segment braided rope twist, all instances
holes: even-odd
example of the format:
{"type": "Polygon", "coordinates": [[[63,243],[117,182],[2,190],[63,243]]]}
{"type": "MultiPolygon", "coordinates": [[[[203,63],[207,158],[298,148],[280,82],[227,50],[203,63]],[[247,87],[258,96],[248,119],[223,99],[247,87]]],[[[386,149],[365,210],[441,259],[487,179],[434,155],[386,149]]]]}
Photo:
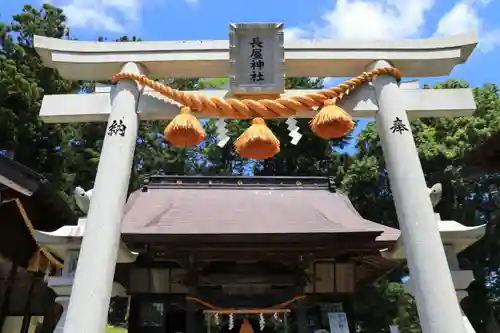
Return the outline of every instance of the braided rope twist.
{"type": "Polygon", "coordinates": [[[149,87],[164,96],[180,104],[207,115],[216,116],[238,118],[253,118],[257,117],[270,118],[296,115],[296,113],[309,110],[313,107],[317,107],[325,105],[331,99],[340,99],[354,89],[366,83],[370,82],[377,76],[387,74],[391,74],[399,80],[401,77],[401,73],[398,69],[391,67],[385,67],[365,72],[358,76],[347,80],[337,86],[300,96],[280,97],[276,99],[259,99],[261,100],[209,97],[181,91],[151,79],[146,76],[132,73],[118,73],[111,78],[115,82],[124,79],[129,79],[137,81],[141,85],[149,87]]]}

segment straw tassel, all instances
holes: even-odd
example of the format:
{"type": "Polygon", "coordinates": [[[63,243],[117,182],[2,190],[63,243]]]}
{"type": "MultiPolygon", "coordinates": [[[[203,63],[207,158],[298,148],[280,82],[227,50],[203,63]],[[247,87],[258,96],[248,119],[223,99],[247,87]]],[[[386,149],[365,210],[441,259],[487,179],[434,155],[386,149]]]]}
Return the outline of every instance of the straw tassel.
{"type": "Polygon", "coordinates": [[[355,124],[350,115],[337,105],[336,104],[336,99],[325,102],[323,107],[310,122],[310,128],[316,135],[322,138],[327,139],[341,138],[347,134],[354,128],[355,124]]]}
{"type": "Polygon", "coordinates": [[[235,141],[234,145],[238,153],[245,157],[260,160],[266,159],[272,157],[280,151],[280,142],[267,126],[263,118],[256,118],[252,120],[252,125],[235,141]]]}
{"type": "Polygon", "coordinates": [[[188,107],[182,107],[179,115],[178,115],[169,123],[164,132],[165,140],[176,146],[185,147],[195,146],[202,142],[206,135],[205,131],[197,118],[191,113],[191,109],[188,107]]]}

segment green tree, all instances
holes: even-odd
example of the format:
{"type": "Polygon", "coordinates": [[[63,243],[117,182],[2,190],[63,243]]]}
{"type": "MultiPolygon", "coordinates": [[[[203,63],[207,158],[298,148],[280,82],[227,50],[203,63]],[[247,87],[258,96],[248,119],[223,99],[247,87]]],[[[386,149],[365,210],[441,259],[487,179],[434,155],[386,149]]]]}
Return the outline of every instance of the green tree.
{"type": "MultiPolygon", "coordinates": [[[[18,161],[45,175],[58,188],[69,204],[75,207],[71,194],[76,184],[86,188],[92,188],[106,127],[106,123],[56,124],[44,124],[38,117],[43,96],[47,94],[59,94],[76,93],[82,90],[88,93],[93,92],[96,82],[75,82],[62,79],[56,71],[44,66],[33,45],[33,34],[55,38],[72,39],[66,24],[66,19],[61,9],[45,4],[38,10],[29,5],[24,6],[21,13],[13,16],[12,22],[0,24],[0,151],[10,154],[18,161]]],[[[131,181],[131,189],[138,188],[144,173],[166,172],[171,173],[186,173],[195,168],[191,166],[190,151],[167,146],[159,133],[163,133],[167,122],[142,122],[140,126],[135,165],[131,181]]],[[[199,80],[191,79],[179,79],[168,82],[175,87],[188,90],[194,90],[199,80]]],[[[123,36],[115,41],[124,42],[136,42],[141,38],[123,36]]],[[[106,42],[106,38],[100,37],[99,41],[106,42]]],[[[99,83],[112,84],[108,81],[99,83]]]]}
{"type": "Polygon", "coordinates": [[[354,319],[359,333],[387,333],[390,325],[398,325],[401,333],[421,333],[419,325],[414,298],[405,293],[403,284],[386,280],[382,280],[372,285],[367,286],[357,293],[355,299],[354,319]]]}
{"type": "Polygon", "coordinates": [[[58,187],[67,181],[64,169],[65,163],[65,155],[61,146],[65,133],[72,130],[65,126],[43,124],[38,116],[43,94],[59,94],[76,92],[79,87],[78,83],[61,79],[57,72],[43,65],[33,46],[33,35],[35,34],[56,38],[69,38],[69,32],[65,23],[66,19],[61,10],[45,3],[39,10],[29,5],[25,5],[20,14],[14,15],[12,22],[0,22],[0,149],[22,163],[45,175],[58,187]]]}

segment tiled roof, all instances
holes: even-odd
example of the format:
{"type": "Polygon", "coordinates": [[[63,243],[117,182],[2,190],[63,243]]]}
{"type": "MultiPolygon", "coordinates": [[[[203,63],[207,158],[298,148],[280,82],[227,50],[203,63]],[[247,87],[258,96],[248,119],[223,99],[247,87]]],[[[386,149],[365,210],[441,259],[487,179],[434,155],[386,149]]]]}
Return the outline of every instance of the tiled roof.
{"type": "Polygon", "coordinates": [[[132,193],[127,203],[122,230],[123,234],[211,235],[258,234],[306,234],[371,233],[381,241],[395,241],[399,236],[399,230],[391,228],[363,219],[356,211],[346,195],[334,191],[331,181],[325,177],[191,177],[157,176],[151,178],[145,188],[132,193]]]}

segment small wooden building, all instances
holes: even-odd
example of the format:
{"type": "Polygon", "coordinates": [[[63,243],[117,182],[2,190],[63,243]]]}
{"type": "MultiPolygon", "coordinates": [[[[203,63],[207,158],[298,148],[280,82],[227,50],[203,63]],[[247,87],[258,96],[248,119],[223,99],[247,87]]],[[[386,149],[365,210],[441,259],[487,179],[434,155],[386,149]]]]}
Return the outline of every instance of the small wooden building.
{"type": "Polygon", "coordinates": [[[393,248],[400,231],[364,219],[357,213],[346,195],[336,191],[332,180],[326,177],[213,177],[153,176],[144,184],[143,188],[131,194],[126,205],[121,237],[130,249],[141,253],[135,263],[117,266],[115,279],[125,286],[131,296],[129,326],[129,333],[174,333],[178,332],[197,333],[215,329],[220,331],[239,330],[243,322],[250,322],[256,332],[260,322],[270,323],[260,328],[266,331],[284,321],[301,333],[328,327],[328,312],[351,312],[351,297],[359,287],[372,282],[401,265],[401,261],[382,258],[380,251],[393,248]]]}
{"type": "Polygon", "coordinates": [[[77,224],[77,218],[67,204],[44,177],[3,155],[0,155],[0,331],[4,333],[33,332],[34,328],[38,326],[38,332],[48,333],[52,332],[59,318],[62,309],[55,301],[56,296],[52,289],[48,288],[44,280],[46,274],[57,274],[58,267],[44,257],[32,234],[33,229],[48,231],[55,230],[64,225],[77,224]],[[38,321],[44,323],[39,326],[38,321]]]}

